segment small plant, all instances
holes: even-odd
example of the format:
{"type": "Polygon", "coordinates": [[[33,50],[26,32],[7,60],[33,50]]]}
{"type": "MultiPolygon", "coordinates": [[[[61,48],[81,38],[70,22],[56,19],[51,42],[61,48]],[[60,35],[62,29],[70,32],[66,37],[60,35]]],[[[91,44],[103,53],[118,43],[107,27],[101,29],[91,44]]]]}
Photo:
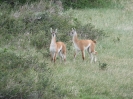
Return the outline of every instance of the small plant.
{"type": "Polygon", "coordinates": [[[114,43],[120,42],[120,37],[115,37],[113,40],[114,43]]]}
{"type": "Polygon", "coordinates": [[[102,71],[103,70],[107,69],[107,63],[101,63],[99,60],[99,67],[102,71]]]}

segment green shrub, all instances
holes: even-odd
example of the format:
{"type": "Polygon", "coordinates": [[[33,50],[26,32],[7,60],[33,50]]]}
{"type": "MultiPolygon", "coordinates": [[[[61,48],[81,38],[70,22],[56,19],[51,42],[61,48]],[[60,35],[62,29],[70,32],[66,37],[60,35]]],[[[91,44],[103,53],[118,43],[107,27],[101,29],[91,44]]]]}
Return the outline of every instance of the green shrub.
{"type": "Polygon", "coordinates": [[[40,31],[40,32],[33,35],[31,39],[31,45],[35,46],[39,49],[43,48],[47,48],[47,45],[49,44],[47,44],[49,40],[48,36],[47,38],[46,35],[45,31],[40,31]]]}
{"type": "Polygon", "coordinates": [[[77,30],[79,34],[81,37],[82,38],[88,39],[97,40],[101,38],[103,36],[105,36],[105,32],[102,30],[94,28],[96,27],[94,26],[90,23],[88,24],[87,24],[83,26],[77,27],[78,29],[77,30]]]}
{"type": "Polygon", "coordinates": [[[24,56],[19,56],[12,52],[9,52],[8,49],[4,49],[0,51],[0,87],[0,96],[5,99],[16,99],[20,98],[24,99],[28,99],[33,96],[36,97],[34,93],[36,93],[37,97],[41,97],[42,96],[49,85],[50,84],[49,79],[50,75],[49,70],[46,66],[47,66],[45,62],[41,63],[39,63],[37,58],[35,57],[30,57],[24,58],[24,56]]]}
{"type": "Polygon", "coordinates": [[[25,24],[21,21],[21,18],[20,20],[14,19],[9,16],[9,14],[4,12],[4,14],[3,12],[0,16],[0,22],[1,20],[0,27],[1,27],[0,30],[1,33],[3,34],[7,33],[5,34],[9,33],[7,34],[12,34],[15,35],[13,34],[17,35],[16,34],[24,32],[25,28],[25,24]]]}

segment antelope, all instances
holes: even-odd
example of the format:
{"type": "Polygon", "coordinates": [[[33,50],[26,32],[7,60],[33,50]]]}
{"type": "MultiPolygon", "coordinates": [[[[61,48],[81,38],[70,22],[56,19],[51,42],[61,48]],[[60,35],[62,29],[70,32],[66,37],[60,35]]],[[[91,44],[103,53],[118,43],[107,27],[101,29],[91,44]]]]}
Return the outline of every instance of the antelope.
{"type": "Polygon", "coordinates": [[[97,61],[96,56],[97,52],[95,50],[96,41],[92,40],[80,40],[78,39],[76,29],[73,29],[72,27],[72,32],[71,30],[70,34],[73,38],[72,39],[74,46],[75,50],[76,50],[74,54],[74,60],[76,58],[77,54],[77,52],[81,51],[82,53],[82,58],[84,61],[85,57],[85,50],[88,50],[86,51],[90,54],[91,58],[90,56],[91,60],[91,64],[93,61],[93,59],[95,63],[97,61]]]}
{"type": "Polygon", "coordinates": [[[66,59],[66,45],[62,42],[56,42],[56,37],[57,29],[54,30],[56,31],[52,30],[52,28],[50,28],[51,33],[52,37],[50,46],[51,60],[52,62],[53,60],[55,64],[57,54],[59,54],[59,55],[62,59],[62,61],[63,59],[65,63],[66,59]]]}

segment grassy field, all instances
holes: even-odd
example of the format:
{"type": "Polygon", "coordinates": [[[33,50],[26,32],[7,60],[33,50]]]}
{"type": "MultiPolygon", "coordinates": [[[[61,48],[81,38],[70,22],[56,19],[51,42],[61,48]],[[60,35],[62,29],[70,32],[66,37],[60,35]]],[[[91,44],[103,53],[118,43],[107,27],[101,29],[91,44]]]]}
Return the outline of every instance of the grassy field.
{"type": "Polygon", "coordinates": [[[55,86],[59,86],[59,89],[60,87],[62,93],[66,96],[66,99],[132,99],[133,95],[133,86],[132,88],[133,80],[133,76],[132,78],[133,70],[133,66],[132,68],[133,60],[132,50],[133,48],[132,39],[133,35],[132,30],[133,30],[132,26],[133,24],[132,17],[133,13],[131,12],[127,12],[126,10],[112,9],[85,9],[83,10],[70,10],[66,13],[72,13],[74,17],[81,21],[83,25],[84,24],[91,23],[97,28],[102,29],[106,32],[106,37],[101,40],[97,40],[97,46],[96,50],[98,51],[98,56],[97,54],[98,62],[96,63],[90,64],[89,61],[89,56],[86,52],[86,57],[85,61],[82,61],[81,54],[78,55],[75,62],[73,60],[73,49],[69,50],[67,53],[67,60],[66,64],[60,63],[58,59],[56,65],[55,65],[48,60],[49,67],[51,68],[54,73],[53,78],[55,86]],[[101,66],[105,64],[106,64],[106,68],[102,71],[101,66]]]}
{"type": "MultiPolygon", "coordinates": [[[[133,47],[133,31],[133,23],[132,18],[133,14],[132,9],[127,8],[123,9],[111,9],[103,8],[95,9],[97,8],[89,9],[73,10],[71,9],[60,14],[64,17],[68,15],[74,19],[79,20],[83,26],[90,23],[97,29],[103,30],[106,35],[97,40],[96,50],[98,53],[97,58],[97,62],[90,64],[89,54],[86,52],[85,62],[82,60],[81,53],[78,54],[74,62],[73,57],[74,51],[73,46],[69,46],[67,53],[67,59],[65,64],[60,62],[59,56],[57,59],[55,64],[51,63],[49,55],[44,47],[37,49],[36,44],[35,46],[33,40],[43,46],[42,42],[40,43],[39,38],[43,39],[42,36],[46,37],[46,36],[42,28],[45,23],[37,23],[31,18],[37,11],[43,12],[45,9],[40,10],[39,8],[42,3],[38,3],[40,4],[37,8],[35,4],[34,10],[31,4],[31,10],[29,5],[20,7],[18,11],[20,15],[15,19],[8,21],[8,17],[11,19],[12,15],[17,13],[17,10],[12,11],[6,19],[6,16],[2,23],[6,20],[10,23],[15,22],[23,28],[24,24],[22,20],[24,15],[24,17],[25,21],[36,24],[29,24],[29,26],[34,28],[28,28],[33,30],[40,31],[36,35],[28,32],[24,33],[24,29],[22,29],[20,34],[13,35],[13,31],[19,30],[16,25],[11,28],[9,23],[9,31],[5,31],[3,27],[0,31],[4,31],[7,33],[0,34],[0,60],[2,64],[0,66],[1,70],[0,75],[0,91],[0,98],[6,96],[12,98],[10,99],[24,98],[28,95],[28,99],[44,99],[49,97],[49,99],[55,98],[56,99],[118,99],[133,99],[133,57],[132,53],[133,47]],[[19,19],[20,23],[17,23],[17,18],[19,19]],[[23,10],[27,8],[27,11],[23,10]],[[30,15],[31,11],[33,15],[30,15]],[[14,61],[12,57],[16,59],[14,61]],[[5,63],[7,67],[4,67],[5,63]],[[27,19],[25,19],[27,15],[27,19]],[[3,59],[3,55],[5,55],[3,59]],[[48,73],[46,72],[48,69],[48,73]]],[[[48,24],[48,26],[52,25],[56,25],[56,21],[54,24],[48,24]]]]}

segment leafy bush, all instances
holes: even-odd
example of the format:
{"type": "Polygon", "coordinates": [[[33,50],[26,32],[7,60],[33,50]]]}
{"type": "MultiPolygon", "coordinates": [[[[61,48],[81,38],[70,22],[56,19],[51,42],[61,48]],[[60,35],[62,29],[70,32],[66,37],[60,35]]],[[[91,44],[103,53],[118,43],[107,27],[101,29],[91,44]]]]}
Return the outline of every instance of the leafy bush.
{"type": "Polygon", "coordinates": [[[9,18],[9,13],[5,12],[3,12],[2,14],[1,12],[0,19],[1,23],[0,24],[0,28],[1,26],[0,31],[2,34],[6,34],[4,33],[8,34],[6,33],[10,34],[14,34],[13,35],[15,34],[22,33],[24,29],[24,25],[25,26],[23,22],[21,20],[17,20],[10,17],[9,18]]]}
{"type": "Polygon", "coordinates": [[[0,69],[0,96],[5,99],[19,99],[17,98],[25,99],[29,99],[29,97],[31,97],[35,95],[35,92],[37,96],[35,97],[41,97],[44,93],[45,89],[46,90],[50,83],[49,80],[50,75],[49,70],[46,66],[47,66],[45,62],[41,63],[39,63],[37,58],[35,57],[30,57],[24,58],[24,56],[19,56],[12,52],[9,52],[8,49],[3,49],[5,50],[0,51],[0,64],[1,62],[0,69]]]}
{"type": "Polygon", "coordinates": [[[43,48],[47,48],[47,45],[49,44],[47,44],[49,40],[45,35],[46,35],[45,32],[44,30],[44,32],[42,31],[37,34],[34,34],[31,39],[31,43],[34,47],[35,46],[40,49],[43,48]]]}
{"type": "Polygon", "coordinates": [[[83,26],[78,27],[77,32],[78,30],[78,32],[81,37],[82,38],[94,40],[98,40],[99,39],[103,36],[105,36],[105,34],[103,30],[98,29],[94,28],[96,27],[94,26],[90,23],[88,24],[87,24],[83,26]]]}

